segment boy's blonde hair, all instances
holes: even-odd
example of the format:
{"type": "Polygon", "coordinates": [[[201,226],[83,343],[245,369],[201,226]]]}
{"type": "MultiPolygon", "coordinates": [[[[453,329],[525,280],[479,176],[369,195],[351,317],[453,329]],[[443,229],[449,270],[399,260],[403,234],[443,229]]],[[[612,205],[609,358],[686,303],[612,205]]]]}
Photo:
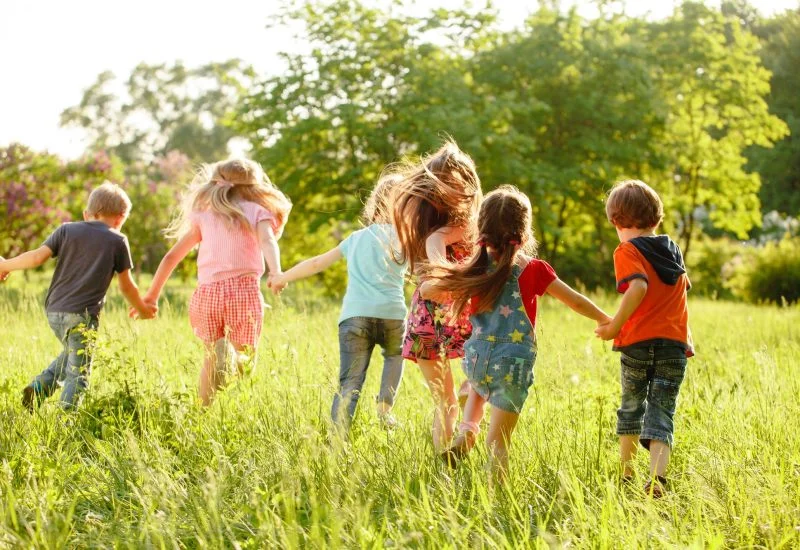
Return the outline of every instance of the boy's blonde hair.
{"type": "Polygon", "coordinates": [[[274,186],[258,163],[247,159],[232,159],[211,164],[203,164],[198,170],[189,187],[178,215],[164,232],[170,237],[179,238],[191,228],[189,219],[192,212],[201,211],[212,211],[226,218],[231,225],[238,225],[244,229],[254,230],[237,202],[247,201],[256,203],[268,210],[277,218],[279,228],[275,237],[280,237],[292,206],[291,202],[278,188],[274,186]]]}
{"type": "Polygon", "coordinates": [[[655,190],[645,183],[639,180],[626,180],[617,183],[610,192],[606,204],[606,212],[608,220],[618,228],[629,228],[644,229],[658,226],[664,218],[663,203],[655,190]]]}
{"type": "Polygon", "coordinates": [[[105,182],[93,190],[89,196],[86,208],[86,214],[91,217],[103,217],[110,218],[122,215],[127,216],[130,212],[132,205],[131,200],[123,189],[118,185],[109,181],[105,182]]]}

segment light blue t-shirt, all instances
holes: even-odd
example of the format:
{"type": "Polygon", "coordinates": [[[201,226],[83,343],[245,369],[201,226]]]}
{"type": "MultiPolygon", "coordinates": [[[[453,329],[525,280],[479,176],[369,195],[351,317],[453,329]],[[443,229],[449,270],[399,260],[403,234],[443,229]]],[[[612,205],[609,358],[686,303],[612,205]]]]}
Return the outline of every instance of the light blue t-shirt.
{"type": "Polygon", "coordinates": [[[407,313],[403,288],[406,265],[400,265],[392,258],[392,247],[397,247],[397,238],[394,228],[387,224],[374,224],[354,232],[340,243],[339,248],[347,263],[348,281],[339,322],[352,317],[368,317],[401,320],[405,318],[407,313]]]}

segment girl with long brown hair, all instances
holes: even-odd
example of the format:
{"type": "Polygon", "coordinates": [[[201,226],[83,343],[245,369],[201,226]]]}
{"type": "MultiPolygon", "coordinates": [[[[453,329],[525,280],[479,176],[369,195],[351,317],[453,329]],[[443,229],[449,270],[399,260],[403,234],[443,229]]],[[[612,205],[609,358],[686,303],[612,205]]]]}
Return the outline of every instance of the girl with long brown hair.
{"type": "MultiPolygon", "coordinates": [[[[400,252],[397,262],[407,262],[411,272],[426,262],[445,264],[461,261],[470,255],[474,240],[476,216],[482,195],[479,178],[473,160],[453,142],[448,141],[434,153],[422,159],[419,163],[407,165],[397,172],[403,177],[396,186],[389,204],[398,239],[400,252]]],[[[433,444],[437,452],[442,452],[451,440],[458,414],[458,406],[449,359],[463,357],[463,344],[472,332],[467,313],[453,315],[448,304],[428,301],[415,292],[411,302],[402,357],[417,362],[431,392],[435,406],[432,433],[433,444]]]]}
{"type": "Polygon", "coordinates": [[[503,186],[486,195],[481,207],[478,222],[478,249],[469,261],[460,265],[432,262],[424,268],[426,280],[419,289],[424,298],[449,302],[455,315],[469,309],[473,332],[465,346],[464,370],[470,382],[470,390],[458,434],[449,448],[441,455],[451,464],[466,455],[475,443],[487,400],[492,406],[487,442],[492,470],[502,480],[507,470],[510,439],[533,380],[533,367],[537,352],[535,330],[537,297],[549,293],[577,312],[602,324],[608,321],[608,316],[585,296],[576,292],[560,280],[551,266],[535,257],[535,241],[531,227],[532,213],[529,198],[512,186],[503,186]]]}

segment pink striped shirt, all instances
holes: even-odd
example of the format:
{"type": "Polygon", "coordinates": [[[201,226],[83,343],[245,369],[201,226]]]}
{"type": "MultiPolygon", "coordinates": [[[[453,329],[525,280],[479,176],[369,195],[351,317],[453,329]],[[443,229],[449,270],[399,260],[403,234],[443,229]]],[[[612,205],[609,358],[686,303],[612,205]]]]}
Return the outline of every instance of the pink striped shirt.
{"type": "Polygon", "coordinates": [[[201,236],[197,260],[198,270],[198,281],[201,285],[246,275],[251,275],[259,278],[265,273],[265,265],[255,228],[260,221],[269,221],[277,235],[279,230],[277,219],[270,211],[255,203],[247,201],[238,203],[254,230],[243,229],[238,225],[232,225],[221,215],[208,211],[196,211],[191,214],[190,220],[199,229],[201,236]]]}

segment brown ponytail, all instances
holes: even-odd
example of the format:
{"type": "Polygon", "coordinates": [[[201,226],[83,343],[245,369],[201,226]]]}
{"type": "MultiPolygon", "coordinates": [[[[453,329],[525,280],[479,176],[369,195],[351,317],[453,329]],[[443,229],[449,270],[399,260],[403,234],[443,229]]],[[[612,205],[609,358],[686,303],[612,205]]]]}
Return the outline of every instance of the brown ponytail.
{"type": "Polygon", "coordinates": [[[513,266],[520,251],[534,256],[536,244],[531,227],[532,216],[529,198],[512,186],[502,186],[486,195],[480,210],[478,222],[479,236],[477,253],[467,262],[460,265],[426,263],[423,268],[424,276],[435,288],[451,293],[453,301],[453,314],[457,317],[474,296],[473,314],[491,310],[502,291],[505,283],[511,275],[513,266]]]}

